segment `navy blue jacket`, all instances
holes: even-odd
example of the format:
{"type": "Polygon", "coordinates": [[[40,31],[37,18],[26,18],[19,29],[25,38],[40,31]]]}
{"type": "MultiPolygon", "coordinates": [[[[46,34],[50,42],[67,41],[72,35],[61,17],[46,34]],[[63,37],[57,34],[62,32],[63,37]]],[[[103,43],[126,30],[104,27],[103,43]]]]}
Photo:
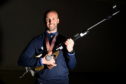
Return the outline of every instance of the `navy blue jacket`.
{"type": "MultiPolygon", "coordinates": [[[[68,78],[69,70],[69,69],[73,69],[75,67],[76,63],[75,53],[68,53],[65,47],[65,45],[62,51],[61,49],[60,52],[58,56],[55,61],[56,61],[57,66],[56,66],[51,69],[45,68],[42,70],[36,73],[38,73],[38,78],[44,80],[57,79],[61,79],[68,78]]],[[[42,58],[36,58],[35,56],[40,54],[41,52],[42,54],[46,52],[45,42],[44,38],[45,40],[45,33],[44,33],[40,35],[31,40],[31,41],[23,52],[19,58],[18,63],[18,65],[26,67],[34,67],[41,66],[43,65],[41,59],[42,58]]],[[[55,51],[55,49],[59,43],[63,42],[67,39],[65,37],[59,34],[58,34],[54,49],[52,50],[55,51]]]]}

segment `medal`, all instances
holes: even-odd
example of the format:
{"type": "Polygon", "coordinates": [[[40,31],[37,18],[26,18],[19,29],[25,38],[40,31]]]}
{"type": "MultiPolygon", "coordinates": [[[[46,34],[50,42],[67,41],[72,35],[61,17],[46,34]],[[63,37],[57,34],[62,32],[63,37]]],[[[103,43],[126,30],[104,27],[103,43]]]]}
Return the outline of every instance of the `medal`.
{"type": "Polygon", "coordinates": [[[56,34],[52,40],[51,44],[50,42],[49,44],[49,40],[47,36],[46,37],[46,43],[47,55],[45,57],[46,60],[49,61],[53,58],[52,52],[53,53],[52,51],[54,47],[56,40],[56,38],[58,34],[56,34]]]}

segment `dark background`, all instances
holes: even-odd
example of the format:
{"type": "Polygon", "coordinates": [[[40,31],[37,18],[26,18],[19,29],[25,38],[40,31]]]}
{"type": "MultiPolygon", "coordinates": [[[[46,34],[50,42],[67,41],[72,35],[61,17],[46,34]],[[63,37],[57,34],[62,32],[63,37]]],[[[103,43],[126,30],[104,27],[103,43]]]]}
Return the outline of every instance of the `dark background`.
{"type": "MultiPolygon", "coordinates": [[[[58,11],[60,15],[60,19],[59,30],[62,34],[70,36],[70,37],[84,30],[85,30],[91,26],[104,18],[109,15],[113,12],[112,7],[115,3],[116,3],[121,12],[108,21],[107,21],[92,29],[88,35],[76,41],[75,46],[77,61],[77,67],[72,71],[72,75],[73,79],[72,80],[77,76],[83,77],[84,77],[85,80],[97,80],[96,78],[100,79],[101,80],[100,78],[108,77],[108,79],[112,77],[113,81],[117,79],[115,78],[120,78],[122,82],[124,75],[126,71],[125,66],[126,65],[125,60],[124,49],[125,51],[124,42],[125,39],[124,34],[125,36],[124,30],[125,26],[124,15],[124,6],[126,5],[124,1],[122,2],[119,0],[1,0],[0,3],[0,72],[0,84],[4,84],[9,83],[16,84],[20,82],[14,83],[13,80],[13,73],[14,75],[15,73],[14,78],[17,78],[24,70],[24,68],[18,66],[17,63],[18,58],[23,50],[31,39],[39,34],[44,31],[43,17],[44,13],[47,9],[54,9],[58,11]],[[6,80],[6,76],[8,77],[6,80]],[[8,81],[9,79],[9,82],[5,82],[8,81]],[[83,76],[81,74],[82,72],[83,76]]],[[[95,82],[88,81],[89,84],[93,84],[95,82]]],[[[97,84],[101,82],[97,81],[97,84]]]]}

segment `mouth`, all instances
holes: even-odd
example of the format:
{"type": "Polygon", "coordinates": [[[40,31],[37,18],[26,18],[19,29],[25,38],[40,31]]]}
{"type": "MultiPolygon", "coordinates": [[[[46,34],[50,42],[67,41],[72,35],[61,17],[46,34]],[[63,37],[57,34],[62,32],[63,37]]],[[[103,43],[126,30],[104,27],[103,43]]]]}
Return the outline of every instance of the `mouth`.
{"type": "Polygon", "coordinates": [[[53,24],[49,24],[50,27],[53,27],[55,25],[53,24]]]}
{"type": "Polygon", "coordinates": [[[55,24],[49,24],[51,26],[55,24]]]}

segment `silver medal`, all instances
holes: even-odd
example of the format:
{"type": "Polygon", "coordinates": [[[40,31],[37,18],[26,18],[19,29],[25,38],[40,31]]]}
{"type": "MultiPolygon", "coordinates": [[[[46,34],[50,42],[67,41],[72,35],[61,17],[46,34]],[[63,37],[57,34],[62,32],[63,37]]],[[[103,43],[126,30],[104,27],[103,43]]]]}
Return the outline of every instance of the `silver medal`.
{"type": "Polygon", "coordinates": [[[44,58],[48,61],[49,61],[53,58],[52,55],[48,55],[44,58]]]}

